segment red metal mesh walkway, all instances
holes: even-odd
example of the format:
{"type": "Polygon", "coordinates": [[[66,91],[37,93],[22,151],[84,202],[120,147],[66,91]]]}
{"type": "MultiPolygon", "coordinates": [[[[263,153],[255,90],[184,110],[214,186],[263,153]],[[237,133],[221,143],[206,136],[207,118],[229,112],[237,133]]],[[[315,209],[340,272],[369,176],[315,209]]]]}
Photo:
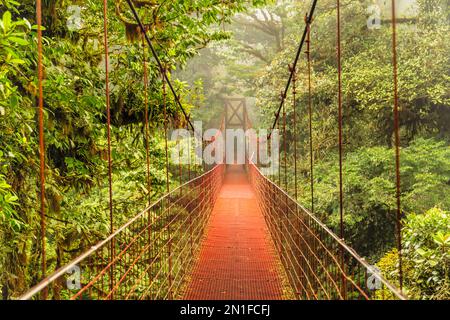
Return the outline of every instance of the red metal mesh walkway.
{"type": "Polygon", "coordinates": [[[241,166],[230,166],[227,170],[225,181],[213,210],[199,256],[186,290],[185,299],[194,300],[240,300],[253,299],[257,300],[274,299],[282,299],[282,288],[278,257],[275,252],[271,238],[254,193],[241,166]]]}

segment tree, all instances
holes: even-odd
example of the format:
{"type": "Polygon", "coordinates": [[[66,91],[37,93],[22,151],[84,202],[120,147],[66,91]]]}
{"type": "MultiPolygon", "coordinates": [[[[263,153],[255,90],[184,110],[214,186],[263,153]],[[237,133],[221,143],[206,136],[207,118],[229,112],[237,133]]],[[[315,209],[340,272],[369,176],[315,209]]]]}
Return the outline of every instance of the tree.
{"type": "MultiPolygon", "coordinates": [[[[103,38],[102,2],[90,0],[81,2],[75,1],[43,1],[44,43],[44,91],[46,162],[46,213],[47,230],[46,239],[49,273],[109,234],[109,219],[107,211],[106,118],[104,82],[105,78],[103,38]]],[[[39,271],[40,249],[39,207],[37,199],[38,143],[35,102],[37,96],[36,59],[35,2],[6,0],[1,2],[0,43],[0,142],[1,161],[0,181],[1,189],[0,251],[1,285],[4,298],[15,297],[43,278],[39,271]]],[[[140,33],[125,1],[110,2],[108,17],[112,122],[113,176],[115,223],[118,227],[147,205],[149,192],[154,200],[161,196],[165,189],[164,139],[161,128],[163,123],[162,84],[159,68],[146,49],[149,75],[149,106],[144,105],[143,62],[143,49],[140,33]],[[150,145],[152,190],[147,190],[145,167],[144,110],[148,107],[151,115],[151,138],[150,145]]],[[[159,1],[157,6],[151,1],[134,0],[135,5],[146,26],[157,53],[165,65],[188,113],[196,106],[188,101],[198,89],[199,84],[193,85],[174,79],[172,72],[183,65],[208,43],[221,40],[229,36],[216,28],[222,20],[227,21],[234,14],[262,1],[245,1],[221,2],[209,0],[191,1],[159,1]]],[[[167,98],[170,127],[185,126],[185,120],[173,96],[167,98]]],[[[172,169],[170,182],[174,187],[180,182],[172,169]]]]}
{"type": "MultiPolygon", "coordinates": [[[[449,212],[437,208],[433,208],[422,214],[412,214],[408,215],[404,222],[402,233],[404,240],[404,246],[402,254],[405,266],[404,271],[404,283],[405,291],[410,298],[419,299],[437,299],[448,300],[450,297],[450,279],[449,275],[450,269],[450,217],[449,212]]],[[[377,264],[384,276],[393,283],[396,283],[398,278],[398,254],[395,249],[382,257],[377,264]]]]}

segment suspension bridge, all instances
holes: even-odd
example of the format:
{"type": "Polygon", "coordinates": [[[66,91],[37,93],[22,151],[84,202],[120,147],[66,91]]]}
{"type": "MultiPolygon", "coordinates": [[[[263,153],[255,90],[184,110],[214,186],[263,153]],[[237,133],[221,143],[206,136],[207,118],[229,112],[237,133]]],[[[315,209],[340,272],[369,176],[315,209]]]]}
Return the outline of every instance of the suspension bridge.
{"type": "MultiPolygon", "coordinates": [[[[338,117],[339,123],[338,135],[340,170],[339,197],[341,226],[338,236],[314,215],[314,201],[310,211],[298,202],[296,144],[294,148],[294,171],[295,189],[293,195],[287,191],[287,182],[283,183],[281,171],[288,166],[285,138],[279,151],[283,164],[273,180],[269,179],[245,149],[245,164],[220,164],[205,166],[202,174],[170,191],[168,171],[169,164],[167,140],[166,146],[167,193],[116,230],[113,221],[112,175],[109,92],[109,80],[106,76],[106,97],[108,140],[110,235],[61,268],[47,275],[45,241],[42,241],[42,274],[47,276],[19,299],[129,300],[187,299],[191,300],[214,299],[270,300],[285,299],[401,299],[407,299],[402,292],[401,258],[399,266],[399,288],[379,274],[343,240],[342,133],[342,94],[340,32],[340,4],[337,0],[338,117]]],[[[286,104],[288,95],[293,94],[294,128],[296,119],[296,98],[297,64],[304,50],[308,61],[309,89],[311,94],[311,68],[310,53],[312,49],[310,34],[317,0],[315,0],[305,18],[305,27],[294,62],[289,67],[290,73],[286,88],[281,94],[280,103],[271,129],[278,129],[281,136],[286,135],[286,104]]],[[[39,101],[41,172],[41,233],[45,236],[45,145],[43,139],[42,38],[40,1],[38,0],[37,13],[38,31],[39,101]]],[[[184,114],[188,130],[194,130],[190,117],[185,111],[174,89],[131,0],[126,0],[142,32],[143,44],[149,48],[161,71],[165,122],[164,133],[167,138],[168,128],[166,107],[167,85],[174,96],[175,102],[184,114]]],[[[400,214],[399,142],[395,4],[392,0],[394,125],[396,129],[397,207],[397,246],[401,253],[400,214]]],[[[244,102],[239,105],[227,107],[220,132],[232,127],[246,130],[252,127],[244,102]]],[[[107,1],[104,1],[104,35],[106,70],[108,76],[107,1]]],[[[150,188],[150,177],[148,111],[146,107],[145,119],[147,156],[147,180],[150,188]]],[[[311,150],[311,195],[314,200],[314,163],[311,150]]],[[[311,97],[308,102],[310,143],[312,147],[311,97]]],[[[144,81],[147,86],[147,63],[144,58],[144,81]]],[[[204,141],[203,146],[216,143],[204,141]]],[[[275,138],[270,132],[268,140],[275,138]]]]}

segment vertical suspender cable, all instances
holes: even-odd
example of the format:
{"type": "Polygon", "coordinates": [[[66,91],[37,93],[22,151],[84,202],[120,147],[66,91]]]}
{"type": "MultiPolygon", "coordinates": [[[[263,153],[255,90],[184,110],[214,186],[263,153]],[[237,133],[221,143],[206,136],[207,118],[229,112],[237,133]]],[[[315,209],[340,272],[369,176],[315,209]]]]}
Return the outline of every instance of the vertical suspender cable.
{"type": "MultiPolygon", "coordinates": [[[[272,153],[273,151],[271,146],[272,136],[273,135],[269,134],[268,133],[266,142],[267,144],[267,156],[270,157],[272,156],[272,153]]],[[[274,168],[274,163],[271,163],[270,170],[270,175],[273,176],[275,175],[274,168]]]]}
{"type": "Polygon", "coordinates": [[[179,160],[178,158],[179,170],[179,180],[180,190],[180,194],[182,194],[182,189],[181,187],[183,182],[182,171],[182,164],[181,160],[182,148],[182,139],[178,139],[178,144],[179,150],[178,154],[179,160]]]}
{"type": "MultiPolygon", "coordinates": [[[[246,171],[248,168],[248,147],[247,149],[248,142],[248,138],[245,134],[244,139],[244,167],[246,171]]],[[[245,108],[243,108],[242,117],[243,115],[243,124],[242,122],[244,132],[246,132],[248,124],[245,112],[245,108]]]]}
{"type": "MultiPolygon", "coordinates": [[[[38,28],[37,31],[38,57],[37,65],[38,71],[38,101],[39,135],[40,174],[40,216],[41,238],[41,277],[45,279],[47,266],[46,261],[46,230],[45,207],[45,152],[44,129],[44,117],[43,94],[43,64],[42,41],[42,5],[41,0],[36,0],[36,19],[38,28]]],[[[42,299],[46,299],[48,295],[48,291],[47,287],[42,292],[42,299]]]]}
{"type": "MultiPolygon", "coordinates": [[[[188,181],[192,180],[191,179],[191,140],[189,136],[187,145],[188,155],[188,181]]],[[[186,130],[189,131],[189,125],[187,121],[186,126],[186,130]]]]}
{"type": "Polygon", "coordinates": [[[105,88],[107,119],[107,127],[108,161],[108,169],[109,191],[109,202],[110,224],[110,231],[112,234],[114,229],[113,222],[113,203],[112,180],[112,168],[111,133],[111,115],[110,104],[109,81],[109,55],[108,34],[107,9],[108,7],[107,0],[104,0],[104,37],[105,59],[105,88]]]}
{"type": "MultiPolygon", "coordinates": [[[[183,183],[182,170],[181,156],[182,152],[182,141],[183,140],[179,139],[178,144],[179,150],[178,155],[179,159],[178,163],[179,167],[179,183],[180,187],[181,187],[183,183]]],[[[182,193],[182,188],[180,188],[180,193],[182,193]]]]}
{"type": "Polygon", "coordinates": [[[166,178],[166,192],[168,193],[170,192],[169,171],[168,149],[168,140],[167,142],[168,135],[168,131],[167,110],[167,102],[166,81],[165,72],[164,66],[161,70],[162,77],[163,99],[163,104],[164,126],[164,133],[165,147],[165,151],[166,178]]]}
{"type": "MultiPolygon", "coordinates": [[[[290,193],[288,191],[287,171],[287,148],[286,119],[286,108],[284,103],[283,106],[283,111],[282,109],[283,115],[283,139],[284,159],[284,182],[285,186],[284,186],[286,193],[290,193]]],[[[286,96],[283,96],[282,99],[286,99],[286,96]]]]}
{"type": "MultiPolygon", "coordinates": [[[[146,165],[146,174],[148,198],[148,206],[151,206],[151,185],[150,162],[150,147],[149,118],[148,79],[147,61],[145,40],[145,36],[146,28],[143,29],[145,30],[141,30],[142,42],[143,73],[144,89],[144,129],[145,139],[146,165]]],[[[147,210],[147,239],[149,245],[152,241],[152,217],[151,210],[147,210]]],[[[148,258],[150,262],[151,256],[151,246],[148,251],[148,258]]],[[[152,281],[149,279],[150,283],[152,281]]]]}
{"type": "MultiPolygon", "coordinates": [[[[278,147],[278,163],[279,161],[278,170],[278,185],[281,186],[281,149],[282,148],[278,147]]],[[[277,124],[278,136],[278,141],[280,141],[280,124],[278,120],[277,124]]]]}
{"type": "Polygon", "coordinates": [[[403,280],[402,257],[402,248],[401,225],[401,192],[400,169],[400,145],[399,122],[399,107],[398,84],[398,74],[397,51],[396,15],[395,0],[391,0],[392,14],[392,47],[394,94],[394,119],[395,141],[395,150],[396,172],[396,221],[397,245],[399,260],[399,280],[400,290],[403,290],[403,280]]]}
{"type": "Polygon", "coordinates": [[[293,123],[294,129],[293,127],[294,145],[294,190],[295,200],[298,201],[298,191],[297,170],[297,120],[296,99],[296,89],[297,91],[296,85],[297,77],[295,68],[291,65],[290,64],[290,69],[293,74],[293,88],[292,92],[293,96],[293,123]]]}
{"type": "MultiPolygon", "coordinates": [[[[165,154],[166,184],[166,191],[168,195],[170,192],[169,170],[168,147],[168,128],[167,105],[166,78],[166,71],[164,66],[161,70],[162,81],[163,97],[163,105],[164,127],[165,154]]],[[[167,224],[168,240],[168,271],[169,299],[171,299],[172,291],[172,256],[171,258],[172,252],[171,248],[172,244],[172,239],[170,227],[170,204],[168,201],[167,206],[168,220],[167,224]]],[[[167,201],[171,200],[167,197],[167,201]]]]}
{"type": "MultiPolygon", "coordinates": [[[[104,33],[105,65],[105,88],[107,120],[107,132],[108,158],[108,176],[109,198],[109,207],[110,227],[110,231],[111,235],[114,231],[113,210],[113,201],[112,178],[112,161],[111,138],[111,116],[110,103],[109,80],[109,55],[108,32],[108,17],[107,13],[108,7],[108,0],[103,0],[103,21],[104,33]]],[[[110,291],[114,286],[114,269],[112,265],[110,268],[110,275],[109,279],[110,291]]],[[[113,261],[115,253],[114,252],[114,241],[112,239],[110,249],[110,262],[113,261]]],[[[113,299],[113,295],[111,293],[110,297],[113,299]]]]}
{"type": "Polygon", "coordinates": [[[311,200],[311,212],[314,213],[314,165],[313,142],[312,117],[312,101],[311,78],[311,64],[310,49],[311,40],[310,36],[312,17],[305,17],[307,28],[306,40],[307,48],[306,52],[308,68],[308,104],[309,126],[309,140],[310,162],[310,178],[311,200]]]}
{"type": "MultiPolygon", "coordinates": [[[[293,116],[293,123],[294,129],[293,127],[294,150],[294,193],[295,201],[298,201],[298,192],[297,159],[298,156],[297,151],[297,107],[296,99],[297,89],[297,78],[296,69],[293,65],[289,65],[289,69],[293,75],[292,84],[292,94],[293,116]]],[[[295,242],[298,246],[301,246],[300,235],[299,237],[300,229],[300,225],[298,212],[298,208],[296,205],[295,214],[295,223],[294,223],[296,231],[295,242]]],[[[300,272],[301,267],[299,263],[298,267],[297,272],[300,272]]],[[[299,295],[301,288],[296,286],[299,295]]]]}
{"type": "Polygon", "coordinates": [[[339,202],[340,224],[340,236],[341,240],[344,237],[343,232],[344,231],[343,224],[343,137],[342,133],[343,129],[342,101],[342,76],[341,53],[341,23],[340,6],[340,2],[341,1],[337,0],[337,57],[338,79],[338,118],[339,154],[339,202]]]}
{"type": "MultiPolygon", "coordinates": [[[[144,35],[142,35],[143,64],[144,90],[144,103],[145,107],[144,114],[145,138],[146,160],[147,185],[148,195],[148,206],[151,206],[152,200],[152,196],[151,191],[152,187],[151,183],[150,164],[150,143],[149,112],[148,89],[148,78],[147,61],[145,39],[144,35]]],[[[147,235],[148,233],[148,241],[150,245],[152,238],[152,217],[151,210],[148,210],[147,222],[148,228],[147,235]]],[[[153,248],[149,247],[148,253],[150,262],[152,249],[153,248]]]]}
{"type": "MultiPolygon", "coordinates": [[[[340,225],[339,230],[340,238],[343,239],[344,237],[343,212],[343,133],[342,135],[343,127],[342,98],[342,75],[341,52],[341,20],[340,1],[338,0],[336,5],[337,9],[336,38],[337,42],[336,48],[337,54],[338,88],[338,138],[339,160],[339,205],[340,225]]],[[[344,275],[341,276],[342,288],[342,295],[345,299],[346,295],[346,280],[344,275]]],[[[345,268],[344,261],[344,257],[343,248],[341,248],[340,257],[340,261],[343,269],[345,268]]]]}
{"type": "Polygon", "coordinates": [[[149,148],[150,150],[149,143],[150,137],[149,130],[149,126],[148,93],[148,76],[146,51],[145,40],[144,36],[142,37],[143,53],[143,63],[144,85],[144,103],[145,105],[144,118],[145,131],[146,157],[147,184],[149,206],[151,203],[151,186],[150,163],[150,155],[149,148]]]}

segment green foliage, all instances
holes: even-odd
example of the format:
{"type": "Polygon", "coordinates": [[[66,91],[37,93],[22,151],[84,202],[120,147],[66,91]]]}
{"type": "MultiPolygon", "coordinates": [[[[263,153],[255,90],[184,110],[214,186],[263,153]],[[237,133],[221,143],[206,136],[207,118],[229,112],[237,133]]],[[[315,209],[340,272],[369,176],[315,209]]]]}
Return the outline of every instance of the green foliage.
{"type": "MultiPolygon", "coordinates": [[[[395,270],[395,252],[390,251],[395,243],[396,201],[393,105],[392,34],[390,22],[382,21],[381,29],[371,30],[367,29],[367,8],[372,1],[353,1],[341,7],[342,27],[343,135],[344,239],[360,254],[373,263],[386,255],[383,261],[395,270]]],[[[442,0],[433,1],[419,0],[417,20],[398,22],[397,37],[401,150],[400,160],[402,213],[406,219],[415,212],[425,212],[434,207],[450,209],[450,145],[450,103],[448,89],[450,48],[447,6],[442,0]]],[[[303,51],[298,64],[296,88],[297,126],[294,136],[292,93],[290,89],[285,105],[286,113],[286,134],[279,143],[282,147],[286,139],[288,165],[287,172],[288,190],[293,195],[293,147],[296,139],[298,160],[298,199],[306,208],[311,208],[309,139],[313,140],[315,213],[338,234],[340,228],[339,193],[338,122],[336,43],[336,21],[336,9],[333,1],[323,1],[318,3],[311,31],[311,63],[312,137],[309,136],[308,109],[309,88],[307,63],[303,51]]],[[[304,25],[300,24],[299,30],[287,34],[284,48],[261,70],[256,85],[256,97],[263,128],[272,127],[273,116],[280,104],[279,92],[285,88],[288,71],[287,66],[295,56],[304,25]]],[[[450,290],[443,285],[434,281],[429,287],[443,288],[435,298],[446,296],[450,290]]],[[[284,180],[283,161],[280,181],[284,180]]],[[[419,296],[430,296],[422,291],[419,296]]]]}
{"type": "MultiPolygon", "coordinates": [[[[102,2],[89,0],[81,1],[43,1],[43,24],[44,104],[46,179],[47,264],[50,273],[109,233],[107,144],[106,137],[105,79],[102,2]],[[79,5],[81,23],[77,29],[67,27],[75,12],[67,9],[69,5],[79,5]]],[[[40,279],[40,224],[38,175],[39,171],[38,131],[36,110],[37,84],[36,66],[37,48],[34,1],[21,1],[5,0],[0,3],[0,260],[0,286],[3,298],[16,297],[40,279]]],[[[114,226],[118,227],[148,205],[149,198],[155,200],[165,193],[165,146],[162,132],[163,120],[162,85],[159,68],[146,49],[149,80],[148,96],[149,106],[144,105],[143,60],[143,46],[134,21],[127,21],[131,16],[125,1],[109,1],[110,95],[112,122],[114,226]],[[145,131],[143,127],[145,108],[149,108],[150,120],[151,191],[147,189],[146,172],[145,131]]],[[[217,28],[222,20],[226,21],[237,12],[245,10],[245,6],[263,1],[245,1],[221,2],[206,0],[192,2],[178,1],[162,1],[157,7],[146,5],[138,7],[139,14],[144,20],[159,57],[167,66],[169,74],[187,112],[194,110],[202,99],[203,82],[191,84],[177,80],[170,73],[180,68],[202,48],[211,42],[226,38],[230,36],[217,28]]],[[[170,128],[185,127],[185,119],[170,93],[166,99],[170,128]]],[[[172,168],[169,174],[171,189],[179,185],[178,168],[172,168]]],[[[192,177],[201,169],[192,165],[192,177]]]]}
{"type": "MultiPolygon", "coordinates": [[[[360,254],[371,256],[380,254],[394,242],[395,214],[396,210],[394,153],[392,149],[384,147],[372,147],[370,148],[361,148],[347,154],[344,163],[344,182],[345,212],[344,217],[346,238],[360,254]]],[[[431,139],[418,138],[408,147],[401,150],[402,208],[405,213],[424,211],[434,206],[445,208],[450,208],[450,200],[448,196],[450,192],[450,149],[447,143],[431,139]]],[[[316,211],[334,230],[338,230],[339,222],[338,183],[339,179],[337,159],[335,156],[318,164],[316,171],[316,211]]]]}
{"type": "MultiPolygon", "coordinates": [[[[344,137],[347,148],[354,149],[361,146],[384,145],[393,145],[393,131],[392,106],[393,102],[392,79],[391,29],[388,22],[383,22],[379,30],[370,30],[365,27],[367,19],[366,10],[371,1],[355,1],[342,8],[342,61],[344,124],[344,137]]],[[[424,17],[431,15],[445,17],[445,6],[435,6],[426,4],[419,12],[417,21],[399,24],[398,31],[398,65],[401,133],[403,143],[411,141],[416,135],[430,135],[442,137],[449,135],[449,96],[447,88],[450,75],[448,67],[450,54],[448,24],[431,23],[424,17]]],[[[329,31],[335,28],[336,13],[332,1],[323,1],[318,5],[311,35],[313,122],[316,156],[320,159],[328,150],[333,151],[336,146],[337,114],[337,74],[336,70],[335,33],[329,31]]],[[[279,92],[285,87],[288,74],[287,66],[295,56],[302,32],[297,31],[287,37],[285,48],[277,54],[260,74],[257,83],[257,101],[264,127],[270,127],[274,118],[264,116],[275,112],[279,104],[279,92]]],[[[308,152],[307,118],[308,82],[306,59],[302,54],[298,66],[297,97],[298,115],[298,142],[300,154],[308,152]]],[[[292,121],[291,92],[289,92],[287,106],[288,134],[292,135],[293,128],[292,121]]]]}
{"type": "Polygon", "coordinates": [[[0,151],[0,213],[0,224],[8,224],[17,231],[20,227],[21,223],[18,219],[16,214],[15,207],[18,203],[17,204],[18,197],[12,192],[11,187],[7,182],[4,174],[7,170],[7,166],[4,164],[3,152],[0,151]]]}
{"type": "Polygon", "coordinates": [[[403,233],[405,255],[414,267],[411,270],[411,275],[415,285],[410,285],[410,291],[412,295],[423,298],[438,299],[450,299],[450,216],[449,212],[434,208],[421,215],[417,214],[411,214],[407,216],[403,233]]]}
{"type": "MultiPolygon", "coordinates": [[[[405,291],[410,298],[419,299],[437,299],[448,300],[450,296],[450,216],[449,212],[437,208],[433,208],[422,214],[409,214],[405,220],[402,234],[404,246],[402,253],[402,259],[404,266],[404,285],[405,291]]],[[[377,265],[380,269],[383,275],[393,283],[398,283],[398,254],[395,249],[381,258],[377,265]]]]}
{"type": "MultiPolygon", "coordinates": [[[[102,2],[90,0],[80,1],[44,1],[44,104],[45,109],[47,250],[49,270],[55,269],[109,233],[104,53],[102,34],[102,2]],[[67,5],[80,5],[82,26],[79,30],[69,30],[67,23],[72,13],[67,11],[67,5]]],[[[289,63],[295,54],[303,26],[303,15],[309,4],[256,0],[224,1],[202,0],[196,1],[174,0],[143,4],[138,9],[158,54],[166,65],[186,110],[204,118],[218,114],[218,100],[242,90],[256,96],[263,127],[271,127],[274,113],[279,104],[279,92],[285,86],[289,63]],[[193,67],[200,70],[181,82],[175,77],[200,50],[213,43],[225,39],[229,41],[211,47],[193,67]],[[244,17],[235,14],[267,2],[271,4],[264,13],[272,17],[266,21],[248,20],[256,11],[244,17]],[[223,25],[233,18],[241,19],[228,32],[223,25]],[[203,68],[204,58],[215,68],[203,68]],[[226,72],[219,61],[225,61],[226,72]]],[[[417,20],[398,28],[401,146],[402,205],[405,216],[405,270],[408,292],[417,298],[448,299],[448,212],[435,208],[450,209],[450,151],[448,73],[450,42],[444,0],[418,0],[420,14],[417,20]]],[[[367,1],[351,1],[343,9],[344,142],[345,239],[361,254],[379,263],[388,278],[395,283],[396,251],[391,251],[394,241],[395,201],[392,104],[391,30],[387,24],[374,31],[365,30],[367,1]]],[[[37,175],[39,171],[38,144],[35,101],[37,96],[35,2],[5,0],[1,2],[0,33],[0,271],[0,286],[3,298],[15,297],[40,279],[39,212],[37,175]]],[[[143,53],[140,35],[124,0],[109,5],[110,82],[111,86],[114,219],[117,227],[166,191],[165,146],[161,130],[163,123],[162,84],[158,67],[146,51],[149,76],[149,106],[144,105],[143,53]],[[150,114],[151,191],[147,189],[143,115],[147,106],[150,114]]],[[[335,32],[335,3],[328,0],[319,2],[312,35],[313,151],[316,164],[316,212],[333,230],[339,230],[338,196],[336,79],[335,32]]],[[[298,64],[297,98],[298,120],[297,137],[293,135],[291,103],[287,104],[288,158],[292,158],[293,140],[298,139],[300,201],[309,206],[309,142],[307,116],[308,91],[305,59],[298,64]]],[[[186,122],[170,93],[167,105],[171,128],[184,127],[186,122]]],[[[178,168],[172,166],[169,173],[171,189],[178,185],[178,168]]],[[[290,191],[293,175],[289,172],[290,191]]]]}

